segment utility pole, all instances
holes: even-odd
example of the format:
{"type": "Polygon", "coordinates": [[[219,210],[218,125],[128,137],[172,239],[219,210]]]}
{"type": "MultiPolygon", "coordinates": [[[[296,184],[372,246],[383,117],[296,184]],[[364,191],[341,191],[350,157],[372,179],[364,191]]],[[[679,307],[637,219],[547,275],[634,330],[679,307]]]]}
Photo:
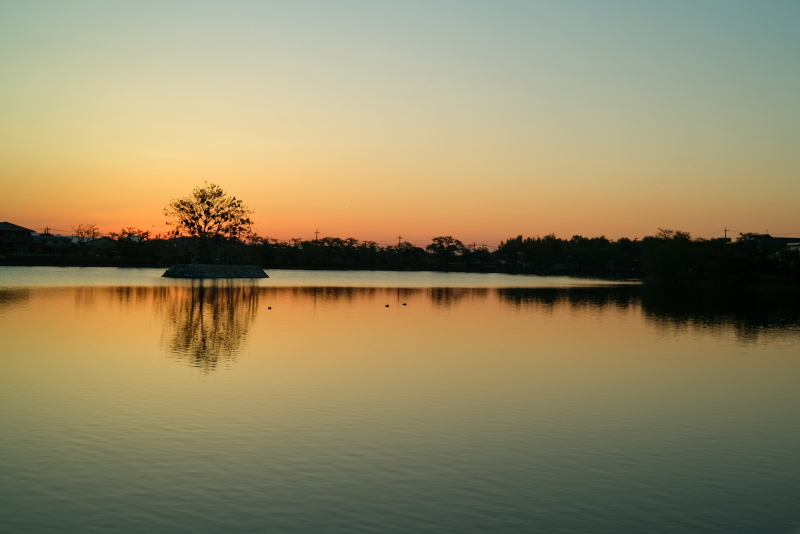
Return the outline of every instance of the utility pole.
{"type": "Polygon", "coordinates": [[[398,235],[398,249],[401,244],[402,240],[403,239],[401,235],[398,235]]]}
{"type": "Polygon", "coordinates": [[[315,232],[315,241],[318,242],[318,237],[319,233],[320,233],[318,229],[315,232]]]}
{"type": "Polygon", "coordinates": [[[731,231],[727,228],[727,224],[724,229],[724,237],[727,238],[727,231],[731,231]]]}

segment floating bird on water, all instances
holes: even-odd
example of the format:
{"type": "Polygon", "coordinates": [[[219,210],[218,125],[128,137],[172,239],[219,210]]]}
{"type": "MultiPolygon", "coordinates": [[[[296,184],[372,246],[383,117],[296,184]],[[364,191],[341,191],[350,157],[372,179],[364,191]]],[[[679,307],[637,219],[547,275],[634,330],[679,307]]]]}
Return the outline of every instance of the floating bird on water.
{"type": "Polygon", "coordinates": [[[391,306],[388,304],[386,304],[385,307],[387,307],[387,308],[391,306]]]}
{"type": "Polygon", "coordinates": [[[268,310],[271,310],[273,308],[269,307],[268,306],[268,310]]]}
{"type": "Polygon", "coordinates": [[[404,306],[405,306],[408,304],[406,303],[401,304],[404,306]]]}

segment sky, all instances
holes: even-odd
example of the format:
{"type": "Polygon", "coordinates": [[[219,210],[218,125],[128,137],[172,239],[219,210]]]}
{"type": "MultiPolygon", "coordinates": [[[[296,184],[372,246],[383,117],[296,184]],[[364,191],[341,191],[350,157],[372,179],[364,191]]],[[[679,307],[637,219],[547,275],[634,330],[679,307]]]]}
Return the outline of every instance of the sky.
{"type": "Polygon", "coordinates": [[[34,229],[70,233],[73,226],[91,222],[107,232],[130,226],[165,233],[164,206],[206,182],[217,184],[252,208],[258,234],[280,239],[334,236],[396,244],[398,235],[419,245],[440,234],[491,245],[517,235],[643,237],[665,227],[708,238],[750,232],[800,236],[800,1],[563,1],[277,2],[259,1],[193,2],[18,1],[0,2],[0,219],[34,229]]]}

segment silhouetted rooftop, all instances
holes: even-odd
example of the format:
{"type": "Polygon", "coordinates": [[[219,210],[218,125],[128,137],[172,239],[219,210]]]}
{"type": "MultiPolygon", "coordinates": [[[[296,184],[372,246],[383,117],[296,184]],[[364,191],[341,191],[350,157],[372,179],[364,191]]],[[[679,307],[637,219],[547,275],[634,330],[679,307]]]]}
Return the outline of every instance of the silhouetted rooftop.
{"type": "Polygon", "coordinates": [[[770,245],[777,245],[786,246],[790,244],[795,244],[800,242],[800,237],[793,237],[789,238],[785,237],[774,237],[769,234],[762,234],[757,236],[756,236],[762,243],[770,245]]]}
{"type": "Polygon", "coordinates": [[[0,231],[4,231],[23,232],[23,231],[30,232],[34,232],[33,230],[26,228],[7,222],[0,222],[0,231]]]}

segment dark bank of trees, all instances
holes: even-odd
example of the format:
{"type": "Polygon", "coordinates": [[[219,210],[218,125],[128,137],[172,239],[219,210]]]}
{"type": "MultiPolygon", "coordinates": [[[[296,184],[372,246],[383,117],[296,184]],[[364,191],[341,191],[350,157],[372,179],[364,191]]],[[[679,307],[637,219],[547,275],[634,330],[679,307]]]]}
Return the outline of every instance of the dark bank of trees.
{"type": "Polygon", "coordinates": [[[58,255],[53,254],[51,264],[65,264],[149,266],[167,266],[178,263],[256,264],[266,268],[323,269],[425,270],[487,272],[551,275],[608,276],[626,278],[643,277],[647,280],[693,284],[700,283],[750,284],[755,283],[800,284],[800,253],[765,241],[755,234],[742,234],[735,241],[694,239],[686,232],[664,230],[640,240],[574,237],[562,240],[554,235],[509,238],[492,251],[485,246],[468,246],[452,236],[435,236],[425,248],[404,241],[396,245],[382,246],[372,241],[360,241],[354,238],[323,237],[309,240],[298,238],[283,240],[260,237],[251,232],[237,235],[212,235],[206,242],[198,235],[152,235],[149,231],[128,227],[104,236],[94,236],[61,249],[58,255]]]}
{"type": "Polygon", "coordinates": [[[466,245],[454,236],[434,236],[424,248],[405,241],[394,245],[382,246],[373,241],[363,241],[353,238],[323,237],[316,239],[295,238],[284,240],[261,237],[250,231],[236,235],[198,235],[184,231],[155,236],[147,231],[130,227],[75,246],[72,255],[91,261],[114,261],[126,265],[153,265],[166,266],[178,263],[256,264],[266,268],[414,270],[526,273],[531,274],[566,274],[638,276],[642,242],[623,239],[614,242],[604,238],[585,238],[576,236],[569,240],[562,240],[552,235],[530,238],[517,237],[501,243],[495,252],[484,245],[466,245]]]}
{"type": "Polygon", "coordinates": [[[147,231],[131,227],[64,248],[56,263],[73,264],[109,264],[133,266],[169,266],[177,263],[254,264],[267,268],[323,269],[430,270],[485,270],[492,267],[492,256],[487,247],[467,247],[451,236],[434,237],[431,244],[424,249],[406,241],[396,245],[382,246],[372,240],[360,241],[354,238],[323,237],[310,240],[299,238],[285,240],[266,238],[250,233],[246,236],[229,237],[215,236],[209,239],[184,235],[153,235],[147,231]]]}
{"type": "Polygon", "coordinates": [[[291,268],[344,269],[387,269],[408,270],[428,268],[430,262],[428,253],[423,249],[405,241],[395,246],[383,247],[372,241],[360,241],[354,238],[323,237],[318,239],[310,240],[295,238],[288,241],[267,238],[254,245],[260,264],[265,266],[291,268]]]}
{"type": "Polygon", "coordinates": [[[726,239],[694,239],[686,232],[660,229],[655,235],[636,240],[624,238],[614,241],[602,237],[590,238],[575,236],[568,240],[558,238],[552,234],[543,237],[513,238],[501,243],[494,255],[506,267],[505,271],[544,274],[559,273],[585,275],[615,274],[619,276],[642,276],[647,281],[698,284],[744,284],[763,283],[800,284],[800,252],[751,233],[742,234],[733,242],[726,239]]]}
{"type": "Polygon", "coordinates": [[[642,270],[647,280],[687,283],[717,283],[740,284],[767,283],[800,284],[800,252],[783,245],[773,243],[758,234],[743,233],[733,242],[721,239],[692,239],[689,233],[669,230],[660,230],[655,236],[646,237],[642,241],[642,270]]]}
{"type": "Polygon", "coordinates": [[[754,234],[741,234],[736,241],[695,239],[685,232],[659,229],[657,233],[641,240],[624,238],[610,240],[603,236],[588,238],[578,235],[566,240],[550,235],[531,237],[518,236],[501,242],[493,253],[486,245],[467,245],[453,236],[434,236],[425,248],[403,241],[396,245],[382,246],[372,241],[360,241],[354,238],[325,237],[311,240],[297,238],[282,240],[258,236],[252,229],[251,211],[238,199],[224,192],[217,184],[197,187],[186,197],[170,201],[164,210],[170,229],[167,235],[152,235],[149,231],[128,227],[102,237],[94,224],[82,224],[72,228],[76,235],[72,243],[50,251],[49,264],[78,264],[148,266],[167,266],[179,263],[254,264],[267,268],[323,269],[431,270],[630,277],[643,276],[646,280],[687,283],[800,283],[800,253],[754,234]]]}
{"type": "Polygon", "coordinates": [[[557,238],[554,234],[541,237],[527,237],[519,236],[502,242],[495,253],[496,259],[504,265],[507,271],[540,274],[566,273],[575,274],[605,274],[616,273],[626,275],[639,275],[642,250],[642,242],[625,238],[613,241],[604,237],[588,238],[577,235],[568,240],[557,238]]]}

